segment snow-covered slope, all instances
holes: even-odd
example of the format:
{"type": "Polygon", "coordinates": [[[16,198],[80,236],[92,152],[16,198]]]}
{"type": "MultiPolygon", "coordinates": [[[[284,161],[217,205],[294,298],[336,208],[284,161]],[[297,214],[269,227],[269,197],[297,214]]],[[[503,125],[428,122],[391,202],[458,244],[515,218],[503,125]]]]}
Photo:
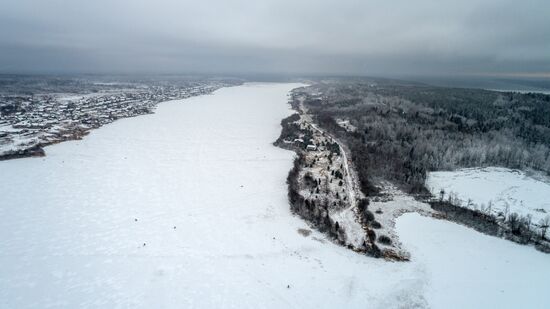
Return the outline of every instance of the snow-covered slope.
{"type": "MultiPolygon", "coordinates": [[[[186,308],[410,308],[429,305],[424,296],[437,308],[441,301],[432,297],[432,290],[457,284],[452,271],[429,267],[422,257],[425,253],[422,241],[412,252],[413,263],[395,263],[369,258],[332,243],[315,231],[305,238],[297,229],[309,229],[302,220],[290,214],[285,179],[292,165],[293,153],[271,146],[280,133],[280,120],[291,113],[286,102],[288,92],[298,84],[248,84],[243,86],[221,89],[211,95],[160,104],[156,114],[121,120],[94,131],[82,140],[47,147],[45,158],[31,158],[0,162],[0,308],[93,307],[186,308]]],[[[544,293],[550,281],[550,276],[546,276],[546,283],[526,287],[504,297],[491,300],[495,306],[512,297],[530,300],[531,290],[542,295],[537,304],[550,304],[544,293]]],[[[440,250],[457,247],[455,260],[470,258],[470,241],[453,242],[441,234],[436,244],[440,250]]],[[[548,260],[548,256],[523,246],[524,253],[510,265],[529,264],[535,258],[548,260]]],[[[461,285],[467,294],[478,288],[493,289],[494,281],[480,272],[475,286],[461,285]]],[[[430,223],[422,223],[399,231],[412,237],[424,229],[429,233],[430,223]]],[[[509,255],[506,248],[496,245],[497,252],[489,257],[502,259],[509,255]]],[[[515,280],[515,274],[503,269],[500,279],[515,280]]],[[[501,240],[489,237],[483,245],[500,244],[501,240]]],[[[412,238],[410,242],[403,238],[405,247],[416,244],[417,238],[412,238]]],[[[459,294],[441,294],[452,301],[459,294]]]]}
{"type": "Polygon", "coordinates": [[[534,224],[550,214],[550,183],[546,176],[538,175],[529,176],[520,171],[494,167],[484,168],[461,169],[456,171],[442,171],[429,173],[426,185],[434,195],[438,196],[442,188],[447,194],[454,193],[461,201],[462,206],[468,206],[468,199],[473,200],[469,207],[486,208],[491,202],[493,212],[503,211],[508,204],[510,214],[514,212],[524,216],[528,214],[532,215],[534,224]]]}

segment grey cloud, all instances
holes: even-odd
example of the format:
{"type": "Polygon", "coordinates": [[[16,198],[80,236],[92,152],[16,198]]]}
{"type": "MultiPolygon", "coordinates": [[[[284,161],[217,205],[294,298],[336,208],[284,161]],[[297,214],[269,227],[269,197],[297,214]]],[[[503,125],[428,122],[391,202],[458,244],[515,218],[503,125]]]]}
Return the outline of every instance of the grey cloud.
{"type": "Polygon", "coordinates": [[[372,74],[456,74],[550,72],[550,2],[543,0],[512,1],[506,0],[487,0],[441,1],[429,0],[359,1],[307,0],[303,1],[277,0],[252,1],[236,0],[217,1],[137,0],[88,1],[68,0],[18,0],[0,4],[0,72],[126,72],[177,73],[198,72],[215,73],[372,74]]]}

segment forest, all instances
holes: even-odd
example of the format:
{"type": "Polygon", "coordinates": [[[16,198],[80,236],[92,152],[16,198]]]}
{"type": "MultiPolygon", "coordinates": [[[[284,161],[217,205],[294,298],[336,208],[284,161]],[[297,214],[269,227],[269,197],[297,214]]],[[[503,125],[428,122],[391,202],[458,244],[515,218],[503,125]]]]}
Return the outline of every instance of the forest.
{"type": "Polygon", "coordinates": [[[321,126],[344,141],[350,151],[361,182],[363,192],[368,196],[377,194],[376,185],[385,180],[393,182],[407,192],[420,194],[427,193],[424,183],[428,171],[470,167],[495,166],[550,172],[550,95],[531,93],[498,92],[479,89],[447,88],[431,86],[423,84],[381,79],[338,79],[319,82],[307,87],[296,90],[295,97],[305,98],[304,103],[321,126]],[[345,128],[337,123],[336,119],[346,119],[354,129],[345,128]]]}

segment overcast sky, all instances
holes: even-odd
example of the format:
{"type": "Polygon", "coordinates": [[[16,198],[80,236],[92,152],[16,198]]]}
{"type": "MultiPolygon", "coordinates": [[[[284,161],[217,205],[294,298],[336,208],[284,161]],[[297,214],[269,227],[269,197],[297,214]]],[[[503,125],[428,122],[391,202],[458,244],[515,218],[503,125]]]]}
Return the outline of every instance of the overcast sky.
{"type": "Polygon", "coordinates": [[[498,74],[545,75],[550,73],[550,0],[374,0],[259,0],[253,1],[235,0],[203,1],[162,0],[1,0],[0,5],[0,72],[86,73],[265,73],[387,75],[404,74],[498,74]]]}

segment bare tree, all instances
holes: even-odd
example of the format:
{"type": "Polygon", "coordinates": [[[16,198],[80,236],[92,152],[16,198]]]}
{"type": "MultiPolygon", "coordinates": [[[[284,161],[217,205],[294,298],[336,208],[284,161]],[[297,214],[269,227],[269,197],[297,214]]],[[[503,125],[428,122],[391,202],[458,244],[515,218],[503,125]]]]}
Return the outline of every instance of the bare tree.
{"type": "Polygon", "coordinates": [[[539,222],[539,226],[541,233],[541,238],[544,239],[546,238],[546,234],[548,229],[550,226],[550,216],[546,216],[546,217],[540,220],[539,222]]]}

